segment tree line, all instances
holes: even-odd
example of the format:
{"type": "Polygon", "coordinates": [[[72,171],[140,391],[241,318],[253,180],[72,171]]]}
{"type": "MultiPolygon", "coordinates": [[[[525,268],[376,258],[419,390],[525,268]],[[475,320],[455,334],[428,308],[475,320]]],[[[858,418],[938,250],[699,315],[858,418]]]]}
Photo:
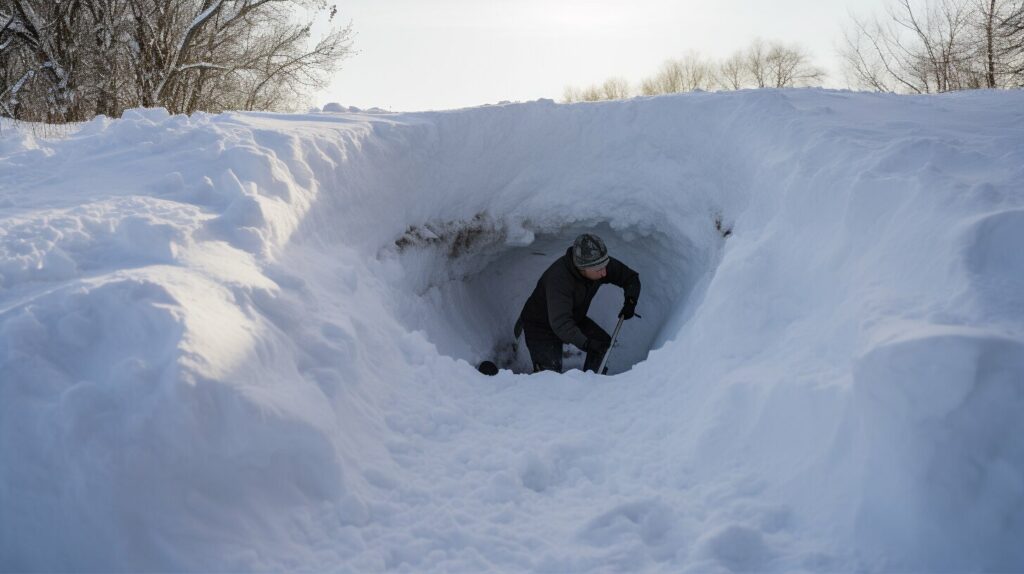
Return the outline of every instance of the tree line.
{"type": "MultiPolygon", "coordinates": [[[[897,93],[931,93],[980,88],[1024,88],[1024,0],[890,0],[883,14],[867,17],[852,16],[844,31],[839,54],[847,84],[854,88],[897,93]]],[[[707,58],[695,52],[665,62],[657,72],[633,87],[623,78],[610,78],[603,83],[581,88],[572,86],[566,88],[563,97],[566,102],[604,100],[701,90],[734,90],[748,88],[818,86],[826,77],[824,70],[814,65],[811,55],[799,45],[772,41],[755,40],[747,48],[721,60],[707,58]]]]}
{"type": "Polygon", "coordinates": [[[646,96],[700,90],[757,88],[807,86],[821,81],[825,76],[825,71],[814,65],[809,54],[798,45],[789,45],[776,41],[766,42],[757,38],[745,49],[734,53],[728,58],[718,61],[703,56],[696,52],[691,52],[680,58],[667,60],[655,74],[642,80],[635,90],[623,78],[610,78],[603,83],[583,88],[567,87],[563,95],[564,100],[568,102],[627,98],[637,94],[646,96]]]}
{"type": "Polygon", "coordinates": [[[0,116],[52,123],[82,121],[100,114],[117,118],[127,108],[162,106],[172,113],[215,112],[230,109],[253,110],[292,110],[309,92],[324,87],[330,75],[352,51],[352,27],[333,24],[337,11],[323,0],[0,0],[0,116]],[[311,37],[312,18],[303,22],[298,16],[327,12],[332,28],[318,40],[311,37]]]}

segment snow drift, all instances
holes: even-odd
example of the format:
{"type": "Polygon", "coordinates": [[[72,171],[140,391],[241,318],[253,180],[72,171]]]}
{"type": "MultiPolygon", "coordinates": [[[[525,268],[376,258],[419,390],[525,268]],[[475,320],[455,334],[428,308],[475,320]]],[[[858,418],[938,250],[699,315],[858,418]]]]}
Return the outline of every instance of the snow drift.
{"type": "MultiPolygon", "coordinates": [[[[1022,93],[992,92],[905,97],[808,90],[765,90],[569,105],[547,101],[428,113],[223,114],[170,117],[160,110],[133,110],[120,120],[95,119],[67,138],[48,141],[6,130],[0,139],[0,561],[3,570],[377,570],[951,571],[1024,569],[1024,390],[1024,121],[1022,93]],[[528,360],[512,339],[511,324],[541,271],[583,230],[595,230],[644,280],[638,319],[628,322],[609,362],[614,376],[524,374],[528,360]],[[506,370],[488,379],[472,368],[482,358],[498,358],[506,370]]],[[[605,286],[591,314],[610,330],[622,294],[605,286]]]]}

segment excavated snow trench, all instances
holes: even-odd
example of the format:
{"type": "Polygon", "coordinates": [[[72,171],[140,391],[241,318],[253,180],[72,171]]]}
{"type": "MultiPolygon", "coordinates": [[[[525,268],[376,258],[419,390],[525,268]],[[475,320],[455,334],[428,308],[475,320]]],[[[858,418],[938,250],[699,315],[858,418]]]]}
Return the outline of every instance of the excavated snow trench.
{"type": "MultiPolygon", "coordinates": [[[[475,364],[488,359],[516,373],[529,373],[531,363],[522,337],[515,341],[512,328],[521,309],[545,269],[568,249],[576,235],[585,232],[596,233],[605,240],[611,254],[639,272],[643,288],[637,311],[642,317],[625,323],[608,363],[609,375],[628,371],[671,337],[697,306],[719,260],[719,249],[728,233],[715,220],[691,232],[655,227],[616,229],[608,221],[579,221],[548,229],[531,229],[528,223],[502,221],[482,212],[470,221],[429,223],[411,227],[384,251],[386,256],[398,258],[405,272],[405,283],[397,287],[409,293],[402,314],[409,328],[424,331],[440,353],[475,364]]],[[[589,316],[611,333],[614,329],[623,298],[621,288],[610,284],[602,286],[591,306],[589,316]]],[[[563,369],[582,368],[584,354],[569,344],[564,347],[563,369]]]]}

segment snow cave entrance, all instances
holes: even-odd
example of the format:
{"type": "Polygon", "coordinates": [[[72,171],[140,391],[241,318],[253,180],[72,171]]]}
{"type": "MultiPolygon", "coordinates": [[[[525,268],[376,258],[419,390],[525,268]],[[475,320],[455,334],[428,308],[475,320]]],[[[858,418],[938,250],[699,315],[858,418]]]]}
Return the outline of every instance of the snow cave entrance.
{"type": "MultiPolygon", "coordinates": [[[[556,229],[532,228],[529,222],[505,222],[480,213],[469,221],[430,223],[411,227],[387,249],[399,260],[405,278],[399,288],[408,291],[400,315],[410,328],[424,332],[440,353],[465,360],[474,366],[485,360],[493,360],[500,368],[519,373],[531,373],[531,363],[524,339],[514,340],[513,326],[527,297],[531,294],[542,272],[566,251],[578,234],[592,231],[603,238],[611,254],[639,272],[643,289],[637,311],[644,317],[625,322],[608,362],[609,375],[628,371],[674,335],[692,313],[717,264],[721,238],[698,238],[657,229],[617,229],[605,222],[575,222],[556,229]]],[[[623,297],[621,289],[611,284],[601,287],[587,314],[610,333],[614,330],[623,297]]],[[[581,369],[585,355],[572,345],[564,346],[563,370],[581,369]]],[[[707,233],[718,236],[713,225],[707,233]]]]}

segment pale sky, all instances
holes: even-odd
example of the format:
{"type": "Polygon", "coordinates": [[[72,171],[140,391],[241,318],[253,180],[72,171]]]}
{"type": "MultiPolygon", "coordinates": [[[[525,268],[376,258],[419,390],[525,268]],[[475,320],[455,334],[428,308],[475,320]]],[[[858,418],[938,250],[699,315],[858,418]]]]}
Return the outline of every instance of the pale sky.
{"type": "Polygon", "coordinates": [[[502,101],[526,101],[544,97],[560,100],[567,85],[584,86],[601,82],[612,76],[623,77],[633,85],[656,72],[664,61],[693,51],[718,59],[747,46],[754,37],[800,44],[811,53],[815,63],[830,72],[826,86],[845,86],[835,51],[850,11],[862,15],[880,12],[886,0],[619,0],[338,0],[338,19],[353,22],[357,55],[345,61],[328,90],[315,97],[318,106],[331,101],[362,108],[377,107],[397,111],[458,108],[502,101]]]}

